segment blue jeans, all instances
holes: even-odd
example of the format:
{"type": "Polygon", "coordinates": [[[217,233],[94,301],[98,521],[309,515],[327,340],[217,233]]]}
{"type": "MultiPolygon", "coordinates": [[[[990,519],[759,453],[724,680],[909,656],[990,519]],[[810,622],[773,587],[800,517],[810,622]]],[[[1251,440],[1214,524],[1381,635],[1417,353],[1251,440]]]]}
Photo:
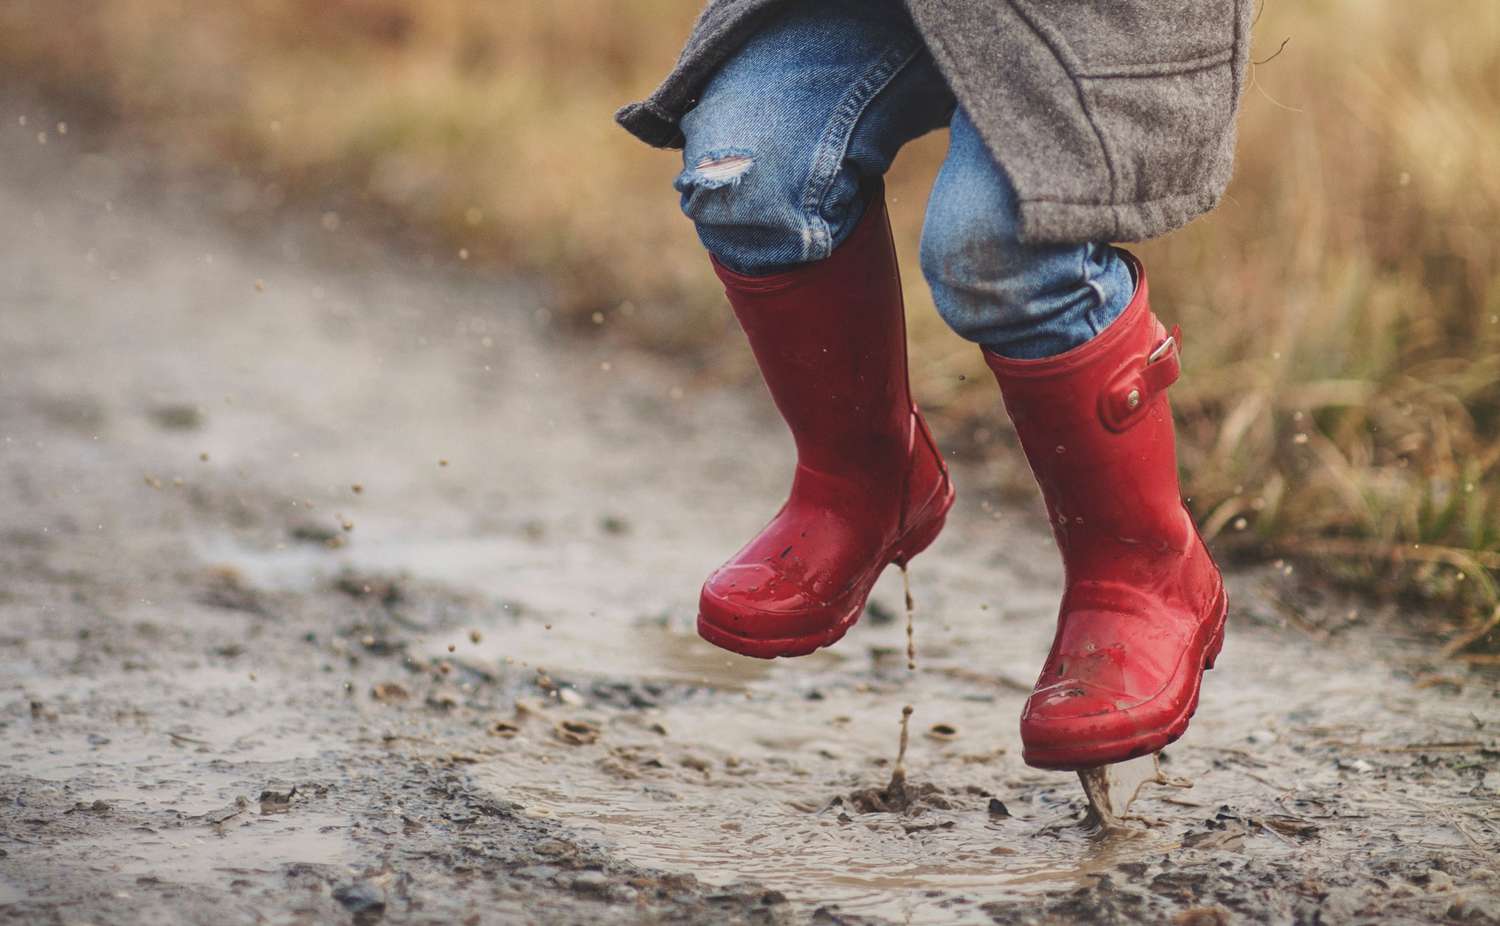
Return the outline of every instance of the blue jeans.
{"type": "Polygon", "coordinates": [[[943,79],[900,0],[815,0],[790,5],[770,21],[717,72],[684,120],[684,170],[674,183],[705,247],[721,262],[741,274],[768,274],[827,257],[855,227],[863,212],[862,185],[885,174],[903,143],[946,125],[950,130],[949,148],[929,198],[921,244],[921,264],[941,316],[960,335],[1010,359],[1047,358],[1088,342],[1127,307],[1136,286],[1128,265],[1108,243],[1024,244],[1018,238],[1019,218],[1016,193],[943,79]]]}

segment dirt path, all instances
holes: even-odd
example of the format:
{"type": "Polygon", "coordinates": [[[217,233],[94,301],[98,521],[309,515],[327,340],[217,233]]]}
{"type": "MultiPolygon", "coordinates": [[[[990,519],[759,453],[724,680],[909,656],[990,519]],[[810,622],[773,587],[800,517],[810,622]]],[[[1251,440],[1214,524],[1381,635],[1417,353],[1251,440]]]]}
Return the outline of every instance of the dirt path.
{"type": "Polygon", "coordinates": [[[128,162],[37,142],[8,112],[0,129],[0,680],[0,920],[30,923],[576,922],[959,923],[1219,921],[1500,923],[1500,707],[1493,680],[1442,662],[1389,613],[1309,591],[1278,569],[1235,575],[1231,637],[1190,734],[1168,753],[1167,770],[1195,786],[1148,792],[1128,834],[1088,833],[1076,779],[1022,766],[1015,718],[1048,639],[1060,571],[1034,513],[995,507],[979,470],[958,469],[962,501],[949,531],[913,567],[919,671],[907,672],[899,574],[884,577],[872,612],[835,651],[773,664],[735,658],[701,643],[690,630],[698,582],[765,518],[780,497],[790,452],[762,396],[731,393],[640,355],[556,335],[535,292],[474,279],[453,256],[397,258],[359,240],[357,222],[304,215],[258,238],[226,232],[213,217],[246,192],[241,183],[169,191],[134,184],[128,162]],[[902,813],[880,808],[903,704],[915,705],[907,767],[916,801],[902,813]]]}

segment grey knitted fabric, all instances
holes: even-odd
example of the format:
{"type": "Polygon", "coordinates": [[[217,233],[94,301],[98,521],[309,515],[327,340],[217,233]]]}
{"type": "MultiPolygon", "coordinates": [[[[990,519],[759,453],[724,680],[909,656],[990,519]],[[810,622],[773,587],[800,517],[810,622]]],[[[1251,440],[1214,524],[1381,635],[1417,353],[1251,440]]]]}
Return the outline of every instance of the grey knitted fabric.
{"type": "MultiPolygon", "coordinates": [[[[1235,139],[1235,118],[1247,68],[1252,0],[907,0],[914,22],[961,105],[965,108],[1020,195],[1023,240],[1029,243],[1139,240],[1167,233],[1214,207],[1231,177],[1235,139]]],[[[663,148],[683,145],[678,123],[712,74],[779,6],[799,0],[709,0],[672,72],[650,98],[621,108],[617,121],[642,140],[663,148]]]]}

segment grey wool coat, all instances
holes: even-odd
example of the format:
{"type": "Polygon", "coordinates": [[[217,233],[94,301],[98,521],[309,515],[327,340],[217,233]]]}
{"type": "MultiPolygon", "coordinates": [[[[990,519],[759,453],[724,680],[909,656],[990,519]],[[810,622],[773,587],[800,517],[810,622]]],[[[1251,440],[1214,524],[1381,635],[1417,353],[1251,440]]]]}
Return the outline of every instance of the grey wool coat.
{"type": "MultiPolygon", "coordinates": [[[[964,107],[1019,194],[1024,242],[1138,241],[1171,231],[1214,207],[1231,177],[1236,114],[1247,69],[1252,0],[907,0],[914,22],[960,104],[964,107]]],[[[778,8],[800,0],[709,0],[672,72],[648,99],[622,107],[616,118],[627,130],[656,147],[682,147],[679,123],[715,70],[778,8]]]]}

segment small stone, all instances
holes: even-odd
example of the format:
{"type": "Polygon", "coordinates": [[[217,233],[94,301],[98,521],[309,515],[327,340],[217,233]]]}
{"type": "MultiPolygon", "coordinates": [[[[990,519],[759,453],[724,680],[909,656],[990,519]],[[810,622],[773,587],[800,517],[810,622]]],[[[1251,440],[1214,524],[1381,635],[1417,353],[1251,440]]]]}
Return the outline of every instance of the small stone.
{"type": "Polygon", "coordinates": [[[563,742],[573,745],[586,745],[596,742],[602,733],[598,725],[585,720],[563,720],[554,727],[554,736],[563,742]]]}
{"type": "Polygon", "coordinates": [[[573,890],[582,893],[601,893],[607,890],[609,886],[609,878],[601,871],[585,871],[573,877],[572,886],[573,890]]]}
{"type": "Polygon", "coordinates": [[[409,693],[401,684],[394,682],[380,682],[371,687],[371,696],[376,700],[384,702],[403,701],[409,698],[409,693]]]}
{"type": "Polygon", "coordinates": [[[503,738],[512,738],[519,734],[520,730],[519,726],[514,723],[504,720],[493,723],[489,730],[490,734],[496,736],[503,738]]]}
{"type": "Polygon", "coordinates": [[[572,854],[575,850],[571,844],[562,840],[550,837],[539,840],[534,847],[535,851],[539,854],[554,857],[572,854]]]}
{"type": "Polygon", "coordinates": [[[297,787],[293,785],[289,787],[282,785],[271,785],[264,789],[259,796],[260,811],[262,815],[284,813],[290,810],[291,802],[297,791],[297,787]]]}
{"type": "Polygon", "coordinates": [[[956,739],[959,735],[956,726],[946,723],[940,722],[932,725],[925,734],[930,739],[946,742],[956,739]]]}
{"type": "Polygon", "coordinates": [[[365,880],[348,885],[342,886],[334,890],[333,897],[354,915],[369,915],[384,911],[385,901],[382,893],[372,884],[365,880]]]}

